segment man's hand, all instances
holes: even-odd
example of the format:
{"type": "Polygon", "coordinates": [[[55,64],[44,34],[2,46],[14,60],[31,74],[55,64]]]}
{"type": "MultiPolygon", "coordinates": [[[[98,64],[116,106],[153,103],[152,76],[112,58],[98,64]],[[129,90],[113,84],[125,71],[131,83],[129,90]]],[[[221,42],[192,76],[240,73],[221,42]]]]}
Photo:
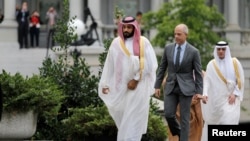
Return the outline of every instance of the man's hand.
{"type": "Polygon", "coordinates": [[[102,93],[104,94],[108,94],[109,90],[109,88],[102,88],[102,93]]]}
{"type": "Polygon", "coordinates": [[[202,100],[202,95],[200,94],[195,94],[194,96],[193,94],[192,101],[192,105],[197,103],[198,101],[199,103],[201,98],[202,100]]]}
{"type": "Polygon", "coordinates": [[[155,89],[155,97],[159,98],[161,94],[160,93],[161,90],[159,89],[155,89]]]}
{"type": "Polygon", "coordinates": [[[203,98],[204,97],[200,94],[196,94],[193,96],[193,100],[198,100],[203,98]]]}
{"type": "Polygon", "coordinates": [[[127,85],[127,88],[131,90],[134,90],[136,88],[139,81],[133,79],[129,81],[127,85]]]}
{"type": "Polygon", "coordinates": [[[208,96],[202,96],[201,99],[204,104],[206,104],[208,100],[208,96]]]}
{"type": "Polygon", "coordinates": [[[235,104],[236,95],[232,94],[230,94],[228,98],[228,101],[230,105],[235,104]]]}

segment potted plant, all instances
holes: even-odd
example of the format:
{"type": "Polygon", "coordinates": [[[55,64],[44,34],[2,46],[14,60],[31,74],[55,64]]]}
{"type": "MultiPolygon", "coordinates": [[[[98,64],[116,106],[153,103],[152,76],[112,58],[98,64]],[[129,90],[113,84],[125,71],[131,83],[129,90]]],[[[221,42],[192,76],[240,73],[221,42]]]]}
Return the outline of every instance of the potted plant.
{"type": "Polygon", "coordinates": [[[47,117],[56,115],[60,107],[61,103],[64,98],[62,91],[59,89],[57,84],[56,84],[48,78],[44,78],[37,76],[39,75],[34,75],[30,77],[25,77],[18,73],[12,75],[3,70],[0,76],[0,80],[2,96],[1,95],[2,101],[1,117],[0,128],[0,139],[25,139],[31,137],[35,133],[36,129],[37,115],[46,115],[47,117]]]}

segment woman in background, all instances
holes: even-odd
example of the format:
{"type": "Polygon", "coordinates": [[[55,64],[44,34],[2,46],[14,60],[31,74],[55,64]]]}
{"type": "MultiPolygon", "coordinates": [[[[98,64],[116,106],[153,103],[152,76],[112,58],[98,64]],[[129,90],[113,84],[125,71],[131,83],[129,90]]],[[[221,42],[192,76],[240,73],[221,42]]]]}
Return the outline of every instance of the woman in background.
{"type": "Polygon", "coordinates": [[[41,21],[40,18],[38,11],[34,10],[36,11],[33,11],[31,16],[30,19],[30,25],[29,23],[30,29],[30,33],[31,47],[34,47],[34,39],[35,37],[36,44],[35,44],[37,48],[39,46],[39,42],[40,28],[41,21]]]}

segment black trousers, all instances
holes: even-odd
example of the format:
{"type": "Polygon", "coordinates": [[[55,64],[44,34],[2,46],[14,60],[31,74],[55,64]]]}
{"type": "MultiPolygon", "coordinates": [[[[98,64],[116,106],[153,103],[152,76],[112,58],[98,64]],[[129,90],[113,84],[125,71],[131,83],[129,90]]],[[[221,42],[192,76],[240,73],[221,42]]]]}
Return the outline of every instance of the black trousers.
{"type": "Polygon", "coordinates": [[[39,46],[39,39],[40,29],[35,27],[36,26],[32,26],[31,28],[30,26],[30,42],[31,40],[30,44],[33,48],[34,46],[34,40],[36,42],[35,46],[39,46]]]}
{"type": "Polygon", "coordinates": [[[53,28],[51,29],[49,29],[47,37],[47,48],[52,47],[55,45],[54,35],[55,33],[55,29],[53,28]]]}
{"type": "Polygon", "coordinates": [[[28,24],[24,22],[25,23],[20,22],[22,23],[19,23],[18,30],[18,40],[20,47],[21,48],[26,47],[24,48],[28,48],[28,32],[29,28],[28,30],[28,24]]]}

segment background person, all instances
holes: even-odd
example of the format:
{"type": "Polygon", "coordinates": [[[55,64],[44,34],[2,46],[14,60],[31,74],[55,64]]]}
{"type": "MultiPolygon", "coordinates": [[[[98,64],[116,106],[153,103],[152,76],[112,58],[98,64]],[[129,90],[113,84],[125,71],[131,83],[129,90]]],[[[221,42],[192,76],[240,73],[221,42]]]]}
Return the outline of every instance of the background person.
{"type": "Polygon", "coordinates": [[[20,48],[21,50],[23,47],[28,48],[28,39],[29,23],[29,18],[30,14],[28,8],[28,4],[27,2],[23,2],[22,5],[21,9],[16,12],[16,19],[18,23],[18,40],[20,48]]]}
{"type": "Polygon", "coordinates": [[[31,16],[29,20],[30,20],[30,25],[29,23],[30,29],[30,41],[31,41],[30,43],[31,47],[34,47],[34,41],[36,42],[35,46],[38,47],[39,45],[39,41],[40,29],[41,23],[40,16],[38,12],[39,11],[34,10],[36,11],[33,11],[31,16]]]}
{"type": "Polygon", "coordinates": [[[143,24],[142,18],[143,14],[141,11],[138,11],[136,14],[136,19],[140,27],[141,33],[141,35],[144,35],[143,24]]]}
{"type": "Polygon", "coordinates": [[[47,34],[48,40],[49,42],[51,39],[52,43],[52,46],[56,45],[55,44],[55,42],[53,38],[55,31],[55,27],[54,27],[58,18],[58,15],[55,9],[53,8],[55,7],[50,7],[47,12],[46,14],[46,18],[45,18],[47,22],[47,27],[46,25],[48,36],[47,34]]]}

